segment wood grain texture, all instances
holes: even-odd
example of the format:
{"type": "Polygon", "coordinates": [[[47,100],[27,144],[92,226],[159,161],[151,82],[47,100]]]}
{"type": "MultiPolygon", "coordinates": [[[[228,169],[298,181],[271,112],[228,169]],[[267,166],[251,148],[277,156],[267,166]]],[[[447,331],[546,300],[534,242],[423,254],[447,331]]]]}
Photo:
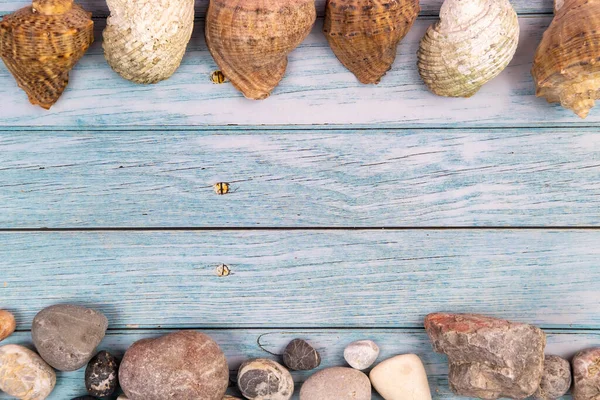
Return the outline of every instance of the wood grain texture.
{"type": "Polygon", "coordinates": [[[4,67],[0,67],[0,95],[4,102],[0,114],[0,127],[13,128],[32,126],[41,129],[126,129],[130,127],[149,127],[153,129],[239,125],[244,126],[322,125],[349,126],[461,128],[479,126],[505,127],[510,126],[583,126],[600,122],[600,112],[593,112],[585,121],[557,105],[550,105],[534,96],[534,86],[530,73],[533,55],[543,32],[550,22],[550,17],[523,17],[521,21],[522,34],[519,50],[511,65],[470,100],[442,98],[429,93],[419,77],[416,65],[416,53],[420,39],[433,20],[419,20],[399,48],[399,55],[392,71],[376,86],[361,85],[336,59],[321,32],[320,21],[309,37],[291,56],[287,74],[270,99],[260,102],[247,100],[229,84],[215,85],[209,79],[216,66],[205,46],[202,21],[196,24],[196,30],[181,67],[171,79],[153,86],[136,85],[121,78],[108,67],[101,50],[101,33],[103,21],[97,22],[97,41],[72,72],[70,86],[50,112],[32,106],[4,67]]]}
{"type": "MultiPolygon", "coordinates": [[[[205,332],[215,339],[223,349],[229,361],[232,379],[234,379],[238,368],[245,359],[261,357],[279,360],[278,356],[272,354],[281,354],[288,342],[298,337],[309,340],[318,350],[322,357],[321,368],[346,365],[343,356],[343,348],[353,341],[363,339],[372,339],[381,347],[380,361],[398,354],[415,353],[421,357],[425,365],[434,399],[456,399],[449,390],[447,382],[447,362],[445,356],[434,353],[426,335],[423,330],[383,330],[379,329],[357,330],[291,330],[283,331],[250,329],[252,330],[214,330],[205,332]]],[[[548,331],[548,340],[547,353],[560,355],[564,357],[572,357],[578,350],[599,345],[600,335],[597,331],[585,332],[572,331],[568,332],[558,332],[548,331]]],[[[157,331],[132,330],[128,331],[110,331],[99,348],[110,351],[120,357],[135,340],[158,336],[171,331],[157,331]]],[[[63,400],[85,394],[85,388],[83,382],[83,370],[70,373],[59,373],[57,387],[48,400],[63,400]]],[[[314,372],[292,372],[296,385],[296,394],[293,399],[297,400],[300,386],[314,372]]],[[[30,345],[31,341],[29,332],[19,332],[5,342],[30,345]]],[[[0,399],[10,399],[6,395],[0,394],[0,399]]],[[[373,400],[382,400],[375,393],[373,400]]],[[[231,387],[231,393],[235,394],[235,389],[231,387]]]]}
{"type": "Polygon", "coordinates": [[[525,226],[598,226],[600,202],[600,138],[594,129],[568,130],[562,129],[522,130],[385,131],[283,131],[271,133],[249,131],[229,132],[0,132],[0,205],[0,228],[197,227],[338,227],[525,226]],[[217,196],[212,187],[216,182],[231,182],[231,192],[225,196],[217,196]]]}
{"type": "Polygon", "coordinates": [[[395,231],[366,230],[362,231],[221,231],[0,233],[0,295],[3,307],[14,311],[21,329],[27,329],[37,310],[55,303],[84,302],[100,309],[108,315],[112,328],[124,328],[132,324],[143,328],[200,327],[230,328],[235,327],[289,328],[366,327],[412,328],[421,326],[425,314],[438,311],[475,312],[553,327],[600,328],[600,315],[597,311],[600,295],[589,283],[600,281],[598,265],[600,230],[419,230],[395,231]],[[232,273],[228,276],[218,276],[216,270],[221,263],[228,265],[232,273]]]}

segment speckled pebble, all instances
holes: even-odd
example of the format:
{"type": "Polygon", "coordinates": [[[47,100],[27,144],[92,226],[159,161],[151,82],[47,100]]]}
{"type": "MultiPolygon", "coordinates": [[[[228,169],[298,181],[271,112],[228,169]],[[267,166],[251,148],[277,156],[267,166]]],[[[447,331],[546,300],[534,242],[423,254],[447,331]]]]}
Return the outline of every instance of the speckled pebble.
{"type": "Polygon", "coordinates": [[[573,375],[573,400],[598,400],[600,397],[600,348],[590,348],[576,354],[572,361],[573,375]]]}
{"type": "Polygon", "coordinates": [[[544,363],[544,369],[540,386],[533,397],[539,400],[555,400],[565,395],[570,388],[572,382],[571,367],[569,361],[557,356],[551,355],[546,355],[544,363]]]}
{"type": "Polygon", "coordinates": [[[318,352],[307,342],[301,339],[295,339],[289,343],[284,352],[283,357],[284,364],[291,370],[300,371],[311,370],[317,368],[321,362],[321,358],[318,352]]]}
{"type": "Polygon", "coordinates": [[[53,390],[56,383],[56,375],[53,369],[48,365],[34,352],[22,346],[16,345],[5,345],[0,348],[0,390],[11,396],[15,397],[22,400],[43,400],[47,398],[53,390]]]}
{"type": "Polygon", "coordinates": [[[16,328],[16,322],[13,314],[5,310],[0,310],[0,341],[4,340],[14,332],[16,328]]]}
{"type": "Polygon", "coordinates": [[[85,382],[87,391],[91,395],[99,397],[104,397],[112,395],[118,387],[118,362],[116,358],[106,351],[101,351],[94,357],[90,361],[86,369],[85,376],[85,382]]]}
{"type": "Polygon", "coordinates": [[[247,361],[241,365],[238,374],[238,386],[243,396],[250,400],[288,400],[292,397],[294,390],[294,383],[291,375],[288,370],[278,363],[274,361],[266,359],[254,359],[247,361]]]}
{"type": "Polygon", "coordinates": [[[368,377],[363,373],[355,369],[343,367],[334,367],[322,370],[311,376],[302,386],[300,393],[300,400],[371,400],[371,385],[368,377]]]}
{"type": "Polygon", "coordinates": [[[353,368],[360,370],[364,370],[373,365],[379,355],[380,351],[379,347],[371,340],[360,340],[352,343],[347,346],[344,351],[344,357],[347,363],[353,368]]]}

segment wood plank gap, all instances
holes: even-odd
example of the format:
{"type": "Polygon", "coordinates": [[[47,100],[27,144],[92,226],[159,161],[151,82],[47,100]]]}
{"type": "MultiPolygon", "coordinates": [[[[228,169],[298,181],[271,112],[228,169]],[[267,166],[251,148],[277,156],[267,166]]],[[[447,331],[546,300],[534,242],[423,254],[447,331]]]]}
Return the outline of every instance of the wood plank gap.
{"type": "Polygon", "coordinates": [[[312,227],[305,227],[97,227],[75,228],[0,228],[0,233],[36,233],[71,232],[167,232],[171,231],[184,232],[200,232],[204,231],[209,232],[244,232],[248,231],[257,232],[282,231],[453,231],[511,231],[515,230],[532,231],[552,230],[553,231],[593,231],[600,230],[600,227],[592,226],[580,226],[576,227],[562,226],[456,226],[452,227],[434,226],[412,227],[312,227]]]}

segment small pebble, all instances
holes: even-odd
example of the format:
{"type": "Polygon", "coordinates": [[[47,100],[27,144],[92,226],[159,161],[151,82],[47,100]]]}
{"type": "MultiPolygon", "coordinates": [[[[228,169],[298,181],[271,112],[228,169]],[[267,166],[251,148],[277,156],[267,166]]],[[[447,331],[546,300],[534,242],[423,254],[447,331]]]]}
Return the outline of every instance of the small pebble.
{"type": "Polygon", "coordinates": [[[431,400],[430,387],[425,369],[421,360],[417,355],[411,354],[406,354],[390,358],[377,365],[370,373],[370,379],[376,391],[386,400],[431,400]]]}
{"type": "Polygon", "coordinates": [[[600,398],[600,348],[592,348],[580,352],[576,354],[572,361],[573,373],[573,400],[596,400],[600,398]]]}
{"type": "Polygon", "coordinates": [[[347,363],[353,368],[360,370],[364,370],[373,365],[379,355],[380,351],[379,347],[371,340],[359,340],[361,341],[356,341],[348,345],[344,351],[344,357],[347,363]]]}
{"type": "Polygon", "coordinates": [[[371,400],[371,385],[368,377],[363,373],[355,369],[343,367],[334,367],[322,370],[311,376],[302,386],[300,393],[300,400],[371,400]]]}
{"type": "Polygon", "coordinates": [[[14,316],[9,312],[5,310],[0,310],[0,341],[4,340],[11,335],[15,331],[16,327],[16,322],[14,316]]]}
{"type": "Polygon", "coordinates": [[[544,371],[542,376],[542,380],[538,389],[534,394],[534,398],[541,400],[555,400],[565,395],[570,388],[572,383],[571,368],[569,361],[557,356],[551,355],[546,355],[544,363],[544,371]]]}
{"type": "Polygon", "coordinates": [[[56,383],[56,376],[54,370],[48,365],[34,352],[22,346],[16,345],[5,345],[0,348],[0,390],[13,397],[24,400],[42,400],[47,398],[53,390],[56,383]]]}
{"type": "Polygon", "coordinates": [[[288,370],[278,363],[274,361],[266,359],[254,359],[244,362],[241,366],[238,373],[238,386],[243,396],[250,400],[288,400],[292,397],[294,390],[294,383],[291,375],[288,370]]]}
{"type": "Polygon", "coordinates": [[[289,343],[284,352],[283,357],[284,364],[291,370],[300,371],[311,370],[317,368],[321,362],[321,358],[318,352],[307,342],[301,339],[295,339],[289,343]]]}
{"type": "Polygon", "coordinates": [[[104,397],[112,395],[118,387],[118,363],[115,357],[105,351],[101,351],[90,361],[86,369],[85,378],[86,389],[91,395],[99,397],[104,397]]]}

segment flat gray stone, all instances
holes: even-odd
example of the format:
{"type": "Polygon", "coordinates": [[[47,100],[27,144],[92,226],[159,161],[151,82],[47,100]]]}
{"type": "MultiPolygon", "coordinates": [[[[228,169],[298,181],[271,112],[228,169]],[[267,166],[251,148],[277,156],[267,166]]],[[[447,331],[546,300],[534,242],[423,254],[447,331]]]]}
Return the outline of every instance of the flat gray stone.
{"type": "Polygon", "coordinates": [[[363,373],[353,368],[339,367],[332,367],[320,371],[313,375],[302,385],[300,393],[300,400],[371,400],[371,384],[369,378],[363,373]]]}

